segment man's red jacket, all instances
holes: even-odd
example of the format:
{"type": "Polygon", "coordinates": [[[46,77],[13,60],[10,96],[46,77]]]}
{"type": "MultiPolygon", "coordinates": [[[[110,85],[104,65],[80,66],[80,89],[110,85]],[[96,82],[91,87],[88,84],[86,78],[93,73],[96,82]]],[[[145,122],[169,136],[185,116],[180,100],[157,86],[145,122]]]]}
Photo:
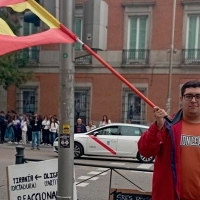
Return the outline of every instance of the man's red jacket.
{"type": "Polygon", "coordinates": [[[180,200],[180,182],[181,184],[180,175],[180,151],[181,129],[182,125],[181,121],[182,117],[182,110],[175,114],[170,125],[166,120],[164,127],[160,131],[155,123],[151,125],[149,129],[144,133],[142,135],[138,143],[139,152],[145,157],[156,156],[155,160],[153,177],[152,192],[152,200],[180,200]]]}

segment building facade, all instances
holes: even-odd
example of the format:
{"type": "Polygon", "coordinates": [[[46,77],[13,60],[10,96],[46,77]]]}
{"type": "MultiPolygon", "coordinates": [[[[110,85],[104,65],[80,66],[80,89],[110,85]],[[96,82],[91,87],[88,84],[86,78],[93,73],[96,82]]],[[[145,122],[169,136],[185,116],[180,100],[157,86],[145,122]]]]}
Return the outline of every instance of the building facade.
{"type": "MultiPolygon", "coordinates": [[[[143,94],[155,104],[162,108],[166,109],[169,80],[170,52],[172,33],[173,0],[105,0],[108,6],[107,47],[105,51],[97,51],[98,54],[143,94]]],[[[92,56],[87,56],[75,59],[75,64],[74,113],[75,119],[80,116],[86,124],[90,118],[98,125],[104,114],[108,115],[112,122],[126,122],[127,119],[131,119],[133,123],[150,124],[154,119],[152,113],[152,108],[92,56]]],[[[13,87],[9,89],[5,98],[7,110],[15,110],[20,113],[34,112],[44,115],[58,114],[59,100],[59,45],[47,45],[45,46],[35,47],[28,49],[30,61],[29,65],[24,70],[31,70],[35,72],[34,79],[18,88],[13,87]]],[[[183,83],[189,80],[200,78],[200,1],[184,0],[177,0],[175,20],[174,45],[171,91],[171,115],[180,107],[180,89],[183,83]]],[[[82,40],[83,34],[83,1],[79,0],[76,3],[74,26],[74,31],[82,40]]],[[[27,35],[39,31],[45,27],[41,25],[38,29],[31,24],[27,24],[22,21],[22,34],[27,35]]],[[[45,2],[41,2],[44,6],[50,9],[53,14],[58,17],[59,10],[56,1],[54,1],[56,5],[52,7],[46,6],[45,2]]],[[[82,47],[77,43],[75,47],[76,52],[82,52],[82,47]]]]}

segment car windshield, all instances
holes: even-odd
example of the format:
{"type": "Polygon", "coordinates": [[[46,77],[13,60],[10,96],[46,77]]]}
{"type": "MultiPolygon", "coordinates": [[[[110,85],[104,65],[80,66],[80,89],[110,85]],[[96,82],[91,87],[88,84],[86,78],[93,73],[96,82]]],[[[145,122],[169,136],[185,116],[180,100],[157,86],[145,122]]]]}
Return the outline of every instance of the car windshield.
{"type": "Polygon", "coordinates": [[[103,127],[99,129],[96,129],[91,132],[88,133],[88,135],[92,135],[95,133],[93,132],[98,132],[98,135],[118,135],[118,126],[111,126],[107,127],[103,127]]]}

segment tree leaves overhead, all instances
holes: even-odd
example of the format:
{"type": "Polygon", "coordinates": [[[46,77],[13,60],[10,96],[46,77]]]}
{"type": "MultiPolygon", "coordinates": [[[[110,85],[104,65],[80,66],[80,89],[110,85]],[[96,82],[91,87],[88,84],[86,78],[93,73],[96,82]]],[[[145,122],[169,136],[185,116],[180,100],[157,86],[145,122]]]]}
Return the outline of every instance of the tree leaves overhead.
{"type": "Polygon", "coordinates": [[[16,57],[17,53],[13,53],[0,57],[0,85],[4,86],[2,87],[7,90],[10,86],[14,85],[14,86],[18,87],[22,84],[23,84],[32,79],[33,75],[33,72],[26,72],[22,71],[22,68],[19,68],[19,64],[22,63],[26,64],[25,58],[19,58],[19,59],[16,57]]]}
{"type": "MultiPolygon", "coordinates": [[[[25,72],[25,71],[21,69],[27,65],[29,60],[28,51],[27,51],[21,50],[23,51],[18,51],[2,56],[0,56],[0,83],[3,87],[3,88],[7,90],[11,85],[18,87],[22,84],[23,84],[32,79],[33,75],[33,72],[25,72]]],[[[17,35],[19,31],[20,27],[17,16],[13,13],[11,9],[0,9],[0,17],[6,21],[14,33],[15,34],[17,35]]]]}

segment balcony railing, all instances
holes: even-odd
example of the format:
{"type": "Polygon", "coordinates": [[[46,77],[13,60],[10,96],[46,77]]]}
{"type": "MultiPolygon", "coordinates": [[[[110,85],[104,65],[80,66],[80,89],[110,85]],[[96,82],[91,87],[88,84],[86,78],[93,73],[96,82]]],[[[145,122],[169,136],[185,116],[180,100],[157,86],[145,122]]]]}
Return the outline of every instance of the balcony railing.
{"type": "Polygon", "coordinates": [[[199,66],[200,62],[200,49],[184,49],[182,50],[183,62],[185,64],[195,64],[193,65],[198,64],[199,66]]]}
{"type": "MultiPolygon", "coordinates": [[[[39,51],[38,49],[34,49],[30,48],[31,49],[25,49],[17,52],[17,59],[16,57],[18,64],[18,66],[24,66],[26,64],[30,64],[28,65],[32,64],[39,63],[39,51]]],[[[84,64],[82,65],[92,64],[92,56],[90,55],[86,55],[88,56],[85,56],[75,59],[75,64],[84,64]]]]}
{"type": "Polygon", "coordinates": [[[86,55],[88,56],[85,56],[75,59],[75,64],[84,64],[82,65],[92,64],[92,56],[90,55],[86,55]]]}
{"type": "Polygon", "coordinates": [[[136,64],[148,64],[149,62],[149,50],[147,49],[125,49],[124,51],[123,49],[122,58],[122,64],[129,64],[127,65],[136,64]]]}
{"type": "Polygon", "coordinates": [[[25,49],[17,52],[17,58],[18,66],[25,66],[23,65],[27,64],[39,63],[39,51],[40,50],[36,49],[28,48],[30,49],[25,49]]]}

